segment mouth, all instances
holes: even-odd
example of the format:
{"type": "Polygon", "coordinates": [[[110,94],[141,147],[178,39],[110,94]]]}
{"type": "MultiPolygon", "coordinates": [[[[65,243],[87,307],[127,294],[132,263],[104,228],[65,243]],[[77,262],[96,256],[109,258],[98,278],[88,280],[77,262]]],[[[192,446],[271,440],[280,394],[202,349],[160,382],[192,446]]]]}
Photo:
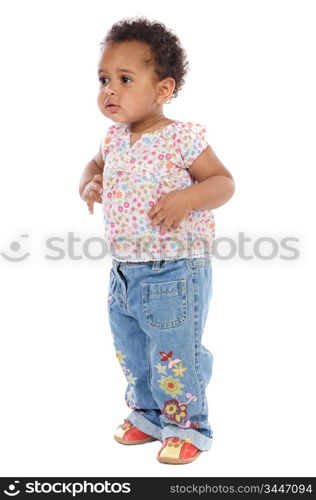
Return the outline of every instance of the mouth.
{"type": "Polygon", "coordinates": [[[105,104],[105,109],[111,111],[111,112],[118,111],[120,107],[120,106],[117,105],[112,103],[109,103],[105,104]]]}

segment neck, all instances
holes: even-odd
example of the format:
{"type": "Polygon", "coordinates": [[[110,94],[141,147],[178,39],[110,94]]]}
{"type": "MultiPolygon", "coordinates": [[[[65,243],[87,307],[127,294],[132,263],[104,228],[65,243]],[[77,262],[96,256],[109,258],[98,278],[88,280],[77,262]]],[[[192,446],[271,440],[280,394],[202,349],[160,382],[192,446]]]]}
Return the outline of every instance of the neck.
{"type": "Polygon", "coordinates": [[[142,133],[153,127],[158,123],[164,119],[166,119],[162,112],[158,117],[155,117],[155,119],[151,118],[152,119],[148,119],[147,123],[142,123],[142,125],[140,129],[137,129],[137,125],[135,126],[134,124],[134,130],[131,130],[131,126],[132,125],[128,124],[128,127],[130,134],[137,134],[142,133]],[[135,129],[136,126],[136,131],[135,129]],[[145,128],[144,126],[145,124],[145,128]]]}

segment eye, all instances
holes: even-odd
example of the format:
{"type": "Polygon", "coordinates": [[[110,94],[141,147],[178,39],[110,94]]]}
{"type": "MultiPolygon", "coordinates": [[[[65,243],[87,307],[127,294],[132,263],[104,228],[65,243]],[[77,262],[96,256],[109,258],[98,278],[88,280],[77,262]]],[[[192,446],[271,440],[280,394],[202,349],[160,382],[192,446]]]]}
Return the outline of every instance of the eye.
{"type": "Polygon", "coordinates": [[[125,76],[122,76],[121,78],[123,82],[124,83],[128,83],[126,80],[132,81],[129,77],[125,76]]]}
{"type": "Polygon", "coordinates": [[[107,80],[107,78],[105,77],[100,77],[99,80],[101,84],[106,84],[105,80],[107,80]]]}

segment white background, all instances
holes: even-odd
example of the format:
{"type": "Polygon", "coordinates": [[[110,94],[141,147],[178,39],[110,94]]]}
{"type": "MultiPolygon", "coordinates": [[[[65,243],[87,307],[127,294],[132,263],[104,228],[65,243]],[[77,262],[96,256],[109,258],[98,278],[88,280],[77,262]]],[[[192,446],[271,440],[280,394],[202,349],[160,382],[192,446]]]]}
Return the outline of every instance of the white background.
{"type": "MultiPolygon", "coordinates": [[[[102,1],[1,1],[0,23],[1,69],[1,225],[0,248],[1,298],[1,476],[315,476],[315,330],[314,314],[315,286],[315,208],[312,204],[315,188],[315,24],[314,1],[198,0],[194,2],[102,1]],[[246,253],[255,257],[247,261],[238,252],[230,259],[213,258],[213,296],[203,340],[214,356],[213,376],[207,391],[214,437],[212,449],[190,465],[174,468],[155,461],[159,443],[136,447],[122,447],[113,440],[112,433],[129,411],[124,404],[125,379],[116,360],[107,320],[106,305],[110,258],[92,260],[87,257],[75,260],[68,255],[66,240],[60,243],[67,253],[63,260],[48,260],[45,242],[50,237],[66,238],[71,231],[78,239],[75,254],[83,256],[83,242],[90,237],[103,237],[101,205],[92,217],[78,194],[79,179],[85,165],[97,151],[100,141],[111,122],[103,117],[97,107],[97,65],[100,41],[115,21],[139,14],[164,23],[178,35],[188,55],[191,70],[177,99],[164,110],[169,118],[206,124],[210,145],[235,178],[236,192],[231,201],[214,211],[217,237],[231,238],[237,245],[239,232],[247,236],[246,253]],[[263,237],[275,238],[278,254],[272,259],[257,258],[253,251],[254,242],[263,237]],[[287,237],[298,238],[299,259],[282,259],[281,239],[287,237]],[[14,258],[30,253],[22,262],[9,261],[4,255],[14,258]]],[[[270,244],[259,247],[269,256],[270,244]]]]}

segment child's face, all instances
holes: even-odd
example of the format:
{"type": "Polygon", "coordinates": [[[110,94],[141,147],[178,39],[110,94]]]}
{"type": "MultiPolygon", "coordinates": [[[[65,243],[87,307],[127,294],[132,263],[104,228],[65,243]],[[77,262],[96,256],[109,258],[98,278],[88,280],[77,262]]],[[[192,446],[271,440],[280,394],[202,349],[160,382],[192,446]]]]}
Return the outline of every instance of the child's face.
{"type": "Polygon", "coordinates": [[[111,44],[106,45],[101,54],[98,67],[100,83],[100,88],[98,96],[98,105],[102,113],[107,117],[116,122],[129,123],[137,122],[155,115],[161,110],[161,104],[157,103],[156,99],[158,95],[159,83],[158,78],[154,70],[153,65],[147,65],[143,62],[151,57],[151,53],[148,45],[138,41],[125,41],[113,45],[111,44]],[[116,104],[119,108],[108,108],[106,104],[110,102],[116,104]]]}

